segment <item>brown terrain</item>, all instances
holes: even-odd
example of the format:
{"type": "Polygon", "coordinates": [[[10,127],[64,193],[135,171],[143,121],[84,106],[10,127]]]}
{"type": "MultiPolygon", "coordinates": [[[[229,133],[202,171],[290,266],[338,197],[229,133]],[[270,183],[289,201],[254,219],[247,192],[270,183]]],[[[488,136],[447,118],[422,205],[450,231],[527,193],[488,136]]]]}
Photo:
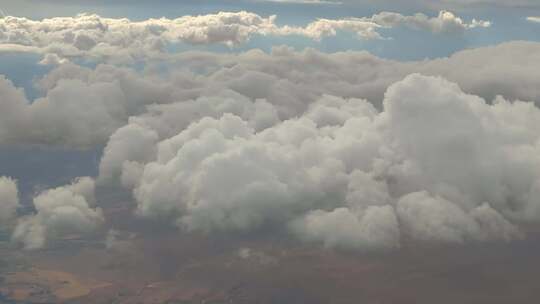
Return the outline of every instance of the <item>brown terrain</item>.
{"type": "Polygon", "coordinates": [[[100,242],[71,239],[57,242],[48,249],[34,252],[24,252],[5,245],[0,248],[0,303],[252,303],[311,303],[390,303],[416,304],[517,303],[540,303],[540,292],[536,278],[540,276],[540,264],[536,261],[540,254],[540,240],[537,233],[531,233],[526,241],[504,244],[485,244],[450,246],[419,244],[407,244],[398,251],[383,253],[358,253],[334,251],[306,245],[270,235],[255,237],[210,236],[181,233],[171,229],[158,228],[148,224],[118,218],[117,224],[131,232],[108,249],[100,242]]]}

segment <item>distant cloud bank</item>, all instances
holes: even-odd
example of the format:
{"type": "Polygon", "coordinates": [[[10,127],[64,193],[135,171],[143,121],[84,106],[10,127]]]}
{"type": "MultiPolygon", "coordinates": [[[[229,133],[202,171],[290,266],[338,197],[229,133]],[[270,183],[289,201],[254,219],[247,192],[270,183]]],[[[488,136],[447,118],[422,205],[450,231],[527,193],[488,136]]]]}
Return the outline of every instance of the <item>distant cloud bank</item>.
{"type": "Polygon", "coordinates": [[[449,11],[441,11],[437,17],[429,17],[423,14],[408,16],[391,12],[381,12],[370,17],[339,19],[319,19],[303,27],[275,24],[276,16],[263,17],[251,12],[242,11],[233,13],[225,12],[214,14],[194,16],[185,16],[174,19],[150,19],[142,21],[132,21],[128,19],[119,19],[105,18],[95,15],[79,15],[75,17],[58,17],[39,21],[10,16],[0,19],[0,51],[33,52],[57,56],[61,58],[87,57],[102,60],[128,61],[148,57],[158,57],[168,52],[167,46],[174,43],[201,44],[223,44],[232,47],[245,43],[254,35],[273,36],[284,36],[297,35],[316,40],[336,35],[339,30],[353,33],[362,39],[386,39],[378,31],[383,28],[405,27],[427,31],[437,34],[458,34],[473,28],[490,26],[491,22],[474,19],[468,23],[449,11]]]}

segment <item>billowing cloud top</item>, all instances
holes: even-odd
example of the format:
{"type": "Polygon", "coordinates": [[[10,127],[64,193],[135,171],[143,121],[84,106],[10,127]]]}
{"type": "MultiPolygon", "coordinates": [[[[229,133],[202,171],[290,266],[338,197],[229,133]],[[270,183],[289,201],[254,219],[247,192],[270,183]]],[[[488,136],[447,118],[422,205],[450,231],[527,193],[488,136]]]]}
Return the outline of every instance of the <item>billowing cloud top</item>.
{"type": "MultiPolygon", "coordinates": [[[[520,239],[523,235],[513,223],[535,221],[540,218],[537,193],[540,183],[539,132],[540,110],[531,103],[523,102],[512,103],[500,98],[491,106],[479,97],[463,93],[458,86],[441,78],[413,74],[389,87],[385,95],[382,112],[365,100],[324,96],[312,104],[298,117],[280,121],[260,114],[270,112],[242,111],[241,103],[235,106],[225,99],[215,104],[208,116],[195,120],[186,127],[174,127],[183,121],[167,120],[164,114],[133,120],[114,134],[105,150],[100,177],[110,184],[115,180],[133,191],[138,213],[143,216],[168,219],[185,229],[207,231],[247,231],[269,226],[288,227],[293,234],[306,241],[322,242],[325,246],[367,250],[399,247],[402,237],[426,241],[453,242],[507,240],[520,239]],[[160,134],[159,127],[151,123],[157,119],[161,124],[180,130],[176,135],[160,134]],[[135,152],[133,146],[149,147],[135,152]]],[[[179,109],[187,106],[181,103],[173,105],[179,109]]]]}
{"type": "Polygon", "coordinates": [[[95,203],[94,192],[94,181],[89,178],[80,178],[69,185],[60,187],[42,192],[34,198],[34,203],[36,210],[36,214],[24,217],[19,220],[13,234],[13,240],[22,243],[26,249],[36,249],[41,248],[46,245],[48,241],[63,237],[74,235],[83,235],[91,233],[103,223],[103,216],[100,208],[92,208],[95,203]]]}

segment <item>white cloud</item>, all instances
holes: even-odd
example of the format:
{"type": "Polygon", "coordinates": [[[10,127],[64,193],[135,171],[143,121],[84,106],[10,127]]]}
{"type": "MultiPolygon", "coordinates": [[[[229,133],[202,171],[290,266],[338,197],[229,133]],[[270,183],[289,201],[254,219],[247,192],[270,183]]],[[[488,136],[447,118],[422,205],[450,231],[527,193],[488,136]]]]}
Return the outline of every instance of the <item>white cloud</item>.
{"type": "Polygon", "coordinates": [[[489,22],[473,20],[470,24],[449,12],[443,11],[436,17],[431,18],[422,14],[407,16],[396,13],[385,12],[369,17],[331,20],[332,19],[320,19],[303,27],[286,25],[280,26],[275,23],[276,16],[263,17],[252,12],[221,12],[213,14],[194,16],[184,16],[174,19],[163,18],[140,21],[106,18],[95,15],[79,15],[75,17],[59,17],[37,21],[25,18],[9,17],[0,19],[0,50],[19,52],[36,52],[46,54],[43,63],[59,62],[52,54],[61,58],[85,57],[118,62],[126,62],[147,57],[160,57],[167,53],[167,45],[176,43],[203,44],[221,43],[232,47],[245,42],[253,35],[273,35],[277,36],[298,35],[318,40],[324,37],[336,35],[337,31],[349,31],[355,33],[361,39],[382,39],[378,29],[402,26],[430,31],[434,33],[457,33],[471,28],[490,26],[489,22]]]}
{"type": "MultiPolygon", "coordinates": [[[[524,219],[529,205],[536,205],[538,200],[526,196],[538,178],[540,160],[535,154],[539,147],[540,120],[540,110],[531,103],[519,102],[512,103],[499,98],[493,105],[489,105],[481,98],[463,93],[458,86],[440,78],[428,78],[418,75],[411,75],[402,81],[391,86],[385,96],[385,111],[387,115],[393,143],[397,145],[403,160],[401,165],[387,167],[398,180],[403,179],[404,184],[398,186],[418,191],[427,190],[432,193],[444,195],[448,200],[460,202],[466,205],[488,202],[491,206],[506,216],[515,219],[524,219]]],[[[538,218],[539,214],[529,215],[538,218]]]]}
{"type": "Polygon", "coordinates": [[[36,214],[20,218],[12,236],[13,241],[23,244],[25,249],[37,249],[45,247],[48,241],[72,235],[80,235],[85,236],[99,228],[104,221],[101,208],[93,208],[95,203],[94,192],[94,183],[92,179],[88,178],[80,178],[69,185],[45,191],[41,193],[34,198],[34,205],[36,209],[36,214]]]}
{"type": "Polygon", "coordinates": [[[138,76],[132,71],[115,68],[111,66],[103,66],[94,71],[69,64],[63,66],[49,74],[39,82],[46,95],[31,102],[27,100],[22,91],[14,87],[10,81],[0,75],[0,95],[4,101],[0,106],[0,142],[9,143],[33,143],[88,148],[103,144],[110,134],[125,124],[129,116],[138,114],[144,109],[145,105],[151,103],[167,94],[159,92],[161,86],[138,76]]]}
{"type": "Polygon", "coordinates": [[[536,23],[540,23],[540,17],[527,17],[527,19],[526,17],[527,21],[533,22],[536,23]]]}
{"type": "Polygon", "coordinates": [[[12,220],[17,216],[16,212],[19,205],[19,195],[16,181],[8,177],[2,176],[0,179],[0,225],[4,225],[12,220]]]}
{"type": "MultiPolygon", "coordinates": [[[[154,149],[137,158],[126,154],[116,158],[108,157],[124,150],[127,145],[113,139],[103,159],[117,163],[107,165],[130,177],[124,185],[133,190],[138,215],[166,220],[191,230],[209,231],[251,231],[266,227],[289,227],[292,234],[303,240],[320,243],[327,247],[366,250],[399,247],[404,235],[413,240],[446,242],[486,241],[507,241],[523,237],[515,224],[540,220],[538,193],[540,177],[540,110],[529,102],[510,102],[500,98],[491,106],[478,96],[466,94],[455,84],[440,78],[413,74],[390,86],[384,97],[383,109],[379,112],[366,100],[323,96],[300,114],[257,130],[250,125],[250,113],[243,117],[226,112],[195,119],[186,128],[171,136],[162,132],[154,149]]],[[[130,121],[135,129],[144,126],[146,133],[155,129],[151,124],[145,124],[145,115],[130,121]]],[[[170,124],[174,130],[175,121],[161,120],[170,124]]],[[[134,141],[141,136],[134,132],[134,141]]]]}
{"type": "Polygon", "coordinates": [[[471,23],[467,23],[451,12],[447,11],[440,11],[437,17],[431,18],[421,13],[410,16],[405,16],[397,13],[387,12],[383,12],[373,16],[371,19],[378,24],[388,27],[405,26],[417,29],[426,30],[435,33],[451,33],[462,32],[468,29],[479,27],[490,27],[491,23],[487,21],[473,19],[471,23]]]}
{"type": "MultiPolygon", "coordinates": [[[[146,127],[151,127],[162,137],[176,135],[194,120],[207,116],[218,118],[224,113],[232,113],[249,121],[249,125],[259,131],[275,123],[304,113],[313,101],[326,94],[345,97],[366,98],[380,109],[384,93],[389,85],[414,72],[430,75],[440,75],[459,84],[465,92],[478,95],[490,101],[499,94],[510,100],[516,99],[540,102],[540,69],[533,63],[540,62],[540,43],[514,42],[497,46],[461,51],[448,58],[413,62],[399,62],[381,59],[364,52],[347,52],[327,54],[312,50],[296,52],[284,47],[276,48],[269,54],[256,50],[234,55],[191,52],[177,55],[166,71],[153,72],[151,66],[143,72],[101,64],[94,70],[68,63],[60,65],[37,83],[45,96],[31,103],[8,79],[0,76],[0,96],[4,102],[0,106],[0,143],[33,143],[87,148],[105,144],[109,136],[131,119],[146,127]]],[[[331,117],[336,110],[320,107],[312,115],[327,116],[328,122],[345,119],[351,114],[338,114],[344,117],[331,117]]]]}
{"type": "Polygon", "coordinates": [[[346,208],[339,208],[329,212],[320,210],[310,212],[304,218],[298,219],[291,223],[291,228],[298,237],[307,241],[322,243],[326,248],[334,248],[364,250],[382,250],[395,249],[400,246],[400,233],[396,216],[392,207],[388,206],[372,206],[367,208],[363,214],[357,214],[346,208]]]}
{"type": "Polygon", "coordinates": [[[505,219],[496,211],[486,204],[474,208],[468,213],[463,210],[457,205],[443,198],[430,196],[428,192],[423,191],[408,194],[399,199],[397,206],[397,213],[404,230],[413,237],[425,241],[438,241],[462,243],[466,241],[477,240],[500,240],[507,241],[521,237],[519,230],[505,219]]]}
{"type": "MultiPolygon", "coordinates": [[[[276,48],[269,54],[256,50],[238,54],[214,54],[199,52],[179,53],[164,71],[153,73],[151,65],[142,73],[105,64],[91,70],[68,63],[60,65],[37,83],[45,96],[32,103],[6,79],[0,80],[0,139],[6,143],[46,143],[86,147],[106,143],[98,180],[108,185],[122,185],[133,192],[138,214],[197,231],[254,231],[265,228],[285,229],[300,239],[329,247],[364,250],[399,247],[405,239],[442,242],[507,241],[523,237],[517,228],[523,223],[540,221],[540,110],[533,102],[540,102],[538,43],[514,42],[497,46],[464,51],[447,58],[417,62],[398,62],[380,59],[365,52],[347,52],[327,54],[312,50],[297,52],[284,47],[276,48]]],[[[13,238],[29,248],[39,248],[48,241],[73,233],[87,234],[97,229],[103,220],[98,208],[93,208],[93,183],[88,182],[46,191],[35,198],[37,214],[20,220],[13,238]],[[76,227],[67,218],[86,223],[76,227]]]]}

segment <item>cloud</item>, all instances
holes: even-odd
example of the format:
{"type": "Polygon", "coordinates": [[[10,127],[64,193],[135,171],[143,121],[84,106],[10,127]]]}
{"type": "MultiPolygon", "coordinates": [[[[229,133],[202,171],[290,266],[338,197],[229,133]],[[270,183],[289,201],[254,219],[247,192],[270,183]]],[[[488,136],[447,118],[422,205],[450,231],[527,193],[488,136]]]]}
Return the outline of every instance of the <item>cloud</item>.
{"type": "MultiPolygon", "coordinates": [[[[232,113],[248,121],[249,125],[259,131],[280,121],[303,114],[313,102],[326,94],[342,97],[367,99],[379,109],[385,92],[389,85],[414,72],[430,75],[440,75],[459,84],[465,92],[478,95],[491,102],[498,94],[510,100],[515,99],[540,102],[539,69],[534,63],[540,61],[540,44],[529,42],[512,42],[495,46],[462,51],[446,58],[413,62],[400,62],[382,59],[365,52],[344,52],[328,54],[310,49],[298,53],[286,47],[275,47],[271,53],[254,50],[238,54],[217,54],[202,52],[186,52],[167,62],[167,67],[155,70],[149,61],[147,70],[141,71],[109,65],[98,65],[95,70],[70,63],[60,64],[36,83],[43,96],[32,102],[25,97],[24,92],[0,75],[0,142],[6,144],[40,144],[81,148],[99,147],[106,144],[111,134],[131,120],[137,120],[144,126],[149,125],[161,137],[175,135],[195,120],[208,116],[218,118],[224,113],[232,113]]],[[[331,115],[322,112],[336,110],[319,108],[309,115],[331,115]]],[[[327,119],[344,119],[336,117],[327,119]]]]}
{"type": "Polygon", "coordinates": [[[380,25],[388,27],[405,26],[412,28],[426,30],[435,33],[457,33],[465,31],[465,30],[480,27],[490,27],[492,22],[473,19],[471,23],[467,23],[451,12],[447,11],[440,11],[437,17],[431,18],[421,13],[410,16],[405,16],[397,13],[387,12],[383,12],[373,16],[371,19],[380,25]]]}
{"type": "Polygon", "coordinates": [[[467,213],[454,203],[440,197],[432,197],[426,191],[407,194],[398,200],[396,209],[401,224],[406,232],[413,237],[425,241],[438,241],[462,243],[466,241],[491,240],[498,240],[507,241],[521,237],[521,232],[487,204],[480,205],[467,213]]]}
{"type": "Polygon", "coordinates": [[[111,137],[108,144],[103,153],[104,155],[100,163],[100,181],[104,184],[111,184],[112,182],[120,180],[124,162],[130,161],[139,162],[146,162],[152,160],[155,153],[158,137],[156,132],[142,127],[136,124],[128,124],[115,132],[111,137]]]}
{"type": "Polygon", "coordinates": [[[342,4],[342,2],[329,0],[331,1],[319,0],[261,0],[259,1],[268,2],[286,3],[297,4],[304,4],[319,5],[323,4],[324,5],[338,5],[342,4]]]}
{"type": "MultiPolygon", "coordinates": [[[[318,243],[331,248],[366,250],[399,248],[404,238],[413,240],[458,243],[468,242],[509,241],[523,237],[517,225],[540,220],[538,193],[540,181],[540,110],[532,102],[508,101],[499,96],[492,105],[480,97],[464,93],[459,86],[442,78],[412,74],[393,84],[386,90],[382,109],[378,110],[366,100],[323,96],[296,115],[256,129],[250,120],[255,116],[252,111],[225,111],[195,118],[185,127],[177,128],[174,120],[163,119],[165,112],[139,116],[113,136],[103,160],[133,193],[139,216],[161,219],[185,229],[208,232],[256,231],[263,228],[280,229],[285,226],[291,234],[304,241],[318,243]],[[144,138],[143,134],[149,134],[154,147],[139,155],[127,153],[131,144],[144,138]],[[175,134],[159,131],[164,125],[145,123],[147,121],[159,121],[179,131],[175,134]]],[[[212,108],[223,108],[229,101],[222,99],[212,108]]]]}
{"type": "Polygon", "coordinates": [[[67,146],[79,148],[91,148],[104,143],[111,133],[125,124],[129,116],[138,114],[143,110],[145,105],[152,103],[158,98],[166,99],[160,91],[160,84],[149,84],[147,80],[138,76],[134,72],[109,66],[103,66],[94,71],[67,63],[41,80],[40,84],[46,95],[31,102],[27,100],[22,90],[15,88],[11,82],[0,75],[0,95],[4,101],[0,106],[0,142],[9,143],[28,143],[67,146]]]}
{"type": "Polygon", "coordinates": [[[19,195],[16,181],[8,177],[2,176],[0,179],[0,225],[4,225],[14,219],[17,215],[17,209],[19,206],[19,195]]]}
{"type": "Polygon", "coordinates": [[[81,178],[76,180],[70,185],[60,187],[44,191],[34,198],[34,205],[36,209],[36,214],[20,218],[12,236],[13,241],[22,244],[24,248],[30,250],[42,248],[50,241],[73,235],[78,235],[85,236],[97,230],[103,223],[104,219],[100,208],[92,208],[95,204],[94,189],[94,181],[89,178],[81,178]]]}
{"type": "Polygon", "coordinates": [[[526,20],[530,22],[536,23],[540,23],[540,17],[527,17],[526,20]]]}
{"type": "Polygon", "coordinates": [[[369,17],[331,20],[332,19],[320,19],[303,27],[286,25],[280,26],[275,23],[276,16],[263,17],[251,12],[242,11],[238,12],[221,12],[213,14],[194,16],[184,16],[174,19],[163,18],[140,21],[132,21],[128,19],[115,19],[83,14],[75,17],[57,17],[38,21],[24,18],[10,16],[0,19],[0,49],[4,51],[41,53],[45,55],[44,63],[59,62],[55,55],[62,59],[83,57],[93,59],[117,62],[129,62],[148,57],[160,57],[168,53],[167,45],[182,43],[197,45],[202,44],[223,44],[233,47],[246,42],[254,35],[266,35],[281,36],[298,35],[317,40],[336,35],[337,31],[349,31],[364,39],[379,39],[383,38],[377,31],[381,28],[389,28],[401,26],[430,31],[434,33],[458,33],[474,27],[490,27],[490,22],[474,20],[470,23],[465,23],[462,19],[447,11],[441,11],[437,17],[431,18],[422,14],[407,16],[396,13],[385,12],[369,17]]]}
{"type": "MultiPolygon", "coordinates": [[[[537,58],[538,43],[516,42],[464,51],[447,58],[414,62],[398,62],[380,59],[365,52],[322,53],[312,50],[297,52],[282,46],[269,53],[255,50],[239,54],[214,54],[202,52],[179,53],[166,69],[138,71],[104,64],[92,69],[64,62],[36,83],[45,95],[32,103],[6,78],[1,79],[0,137],[4,143],[42,143],[83,147],[105,144],[98,182],[113,187],[123,187],[132,192],[137,214],[185,229],[210,233],[241,233],[269,229],[281,230],[302,241],[316,243],[330,248],[370,250],[399,248],[405,240],[454,243],[520,240],[524,234],[519,228],[523,223],[536,223],[540,218],[540,110],[533,102],[539,102],[537,58]]],[[[87,235],[98,229],[104,221],[99,208],[94,207],[93,181],[80,182],[41,193],[34,200],[36,214],[20,219],[12,238],[29,249],[44,247],[49,242],[74,234],[87,235]]]]}
{"type": "Polygon", "coordinates": [[[486,104],[484,100],[476,96],[463,93],[458,86],[440,78],[428,78],[418,75],[413,75],[391,86],[386,93],[384,101],[393,143],[399,146],[400,155],[406,160],[400,165],[390,167],[395,177],[408,182],[397,186],[419,190],[428,190],[445,196],[448,200],[461,202],[469,206],[479,202],[487,202],[494,208],[509,218],[516,219],[537,218],[538,214],[528,214],[529,205],[536,205],[537,201],[528,195],[538,177],[538,157],[534,155],[538,147],[538,132],[540,127],[536,120],[540,118],[540,110],[531,103],[518,102],[511,103],[501,98],[497,99],[493,105],[486,104]]]}
{"type": "MultiPolygon", "coordinates": [[[[189,230],[211,233],[255,232],[261,229],[284,230],[295,238],[333,248],[367,250],[399,248],[405,240],[460,243],[521,239],[520,225],[540,220],[540,138],[540,110],[532,101],[539,102],[537,59],[538,43],[516,42],[460,52],[448,58],[415,62],[386,61],[364,52],[323,53],[312,50],[297,52],[281,46],[268,53],[256,50],[238,54],[185,53],[177,56],[166,69],[154,73],[151,66],[140,72],[105,64],[92,69],[68,63],[60,65],[36,83],[45,95],[32,103],[7,79],[0,80],[1,107],[0,136],[5,143],[43,143],[81,147],[106,144],[100,166],[99,184],[131,190],[138,214],[189,230]]],[[[35,198],[37,214],[20,220],[13,238],[31,249],[73,233],[86,235],[97,229],[104,220],[89,194],[73,184],[44,192],[35,198]],[[74,227],[62,216],[68,212],[85,224],[74,227]]]]}
{"type": "Polygon", "coordinates": [[[400,232],[396,216],[392,207],[388,206],[369,206],[363,214],[356,214],[349,209],[345,208],[338,208],[331,211],[326,211],[318,210],[308,213],[305,217],[292,222],[291,226],[294,233],[300,238],[307,241],[322,243],[326,248],[334,248],[364,250],[384,250],[395,249],[400,246],[400,232]]]}

